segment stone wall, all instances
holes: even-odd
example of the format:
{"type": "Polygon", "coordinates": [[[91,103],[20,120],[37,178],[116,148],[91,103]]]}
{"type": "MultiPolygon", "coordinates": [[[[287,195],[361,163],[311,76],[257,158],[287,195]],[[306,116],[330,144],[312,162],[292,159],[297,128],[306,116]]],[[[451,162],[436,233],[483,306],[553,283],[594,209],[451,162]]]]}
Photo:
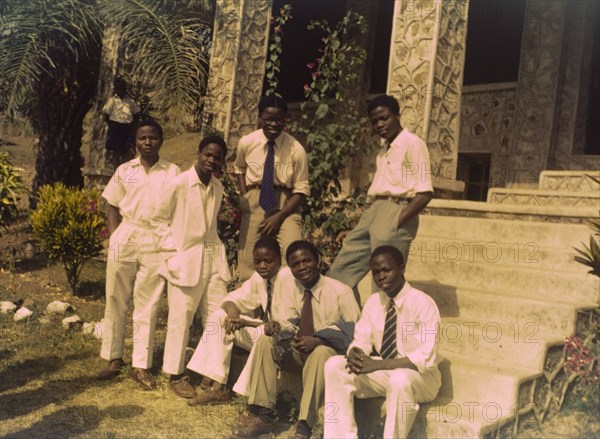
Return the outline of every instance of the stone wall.
{"type": "Polygon", "coordinates": [[[508,162],[508,151],[512,141],[512,134],[516,109],[517,83],[498,83],[464,87],[462,96],[460,142],[459,153],[491,153],[490,186],[505,186],[506,169],[508,162]]]}
{"type": "Polygon", "coordinates": [[[510,158],[506,173],[505,180],[509,185],[515,183],[536,184],[541,171],[548,168],[551,139],[555,126],[554,122],[559,86],[559,79],[567,3],[563,1],[550,1],[544,2],[529,0],[526,4],[518,83],[517,108],[513,141],[509,151],[510,158]]]}
{"type": "Polygon", "coordinates": [[[434,177],[455,179],[460,123],[460,99],[463,77],[468,9],[468,1],[444,1],[396,2],[390,58],[390,66],[388,82],[388,93],[399,98],[402,113],[401,124],[425,139],[429,147],[434,177]],[[453,174],[447,175],[449,169],[453,174]]]}

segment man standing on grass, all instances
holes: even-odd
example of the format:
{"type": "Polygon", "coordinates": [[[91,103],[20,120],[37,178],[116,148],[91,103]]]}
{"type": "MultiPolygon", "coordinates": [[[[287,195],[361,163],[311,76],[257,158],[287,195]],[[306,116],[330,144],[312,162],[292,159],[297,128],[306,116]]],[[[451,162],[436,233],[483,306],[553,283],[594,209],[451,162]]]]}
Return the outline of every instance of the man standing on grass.
{"type": "Polygon", "coordinates": [[[110,235],[106,274],[106,304],[103,327],[101,357],[108,361],[108,366],[99,374],[99,379],[106,380],[114,378],[120,374],[124,365],[123,356],[127,314],[131,297],[134,301],[133,322],[133,347],[131,376],[149,391],[157,386],[155,380],[148,371],[152,364],[152,359],[158,304],[166,282],[158,273],[162,257],[155,238],[155,228],[153,224],[165,185],[179,173],[179,167],[159,158],[159,151],[163,141],[162,127],[154,120],[146,120],[139,123],[135,132],[135,143],[140,156],[118,167],[102,194],[108,204],[107,222],[110,235]]]}

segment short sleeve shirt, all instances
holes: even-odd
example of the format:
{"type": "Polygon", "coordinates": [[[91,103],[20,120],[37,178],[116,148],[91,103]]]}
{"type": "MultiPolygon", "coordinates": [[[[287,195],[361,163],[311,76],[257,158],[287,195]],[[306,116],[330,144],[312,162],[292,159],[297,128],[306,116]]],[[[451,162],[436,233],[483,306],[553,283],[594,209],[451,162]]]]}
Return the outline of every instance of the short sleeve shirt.
{"type": "Polygon", "coordinates": [[[161,159],[146,172],[138,157],[119,166],[101,195],[111,205],[119,209],[124,221],[133,222],[149,227],[156,214],[162,198],[165,194],[165,183],[169,181],[179,173],[179,167],[165,160],[161,159]]]}
{"type": "Polygon", "coordinates": [[[388,148],[380,151],[377,156],[376,163],[376,172],[368,192],[368,196],[385,195],[407,198],[412,198],[416,193],[433,191],[429,153],[426,144],[421,138],[405,129],[404,128],[392,142],[388,148]]]}
{"type": "Polygon", "coordinates": [[[133,121],[133,116],[138,113],[140,110],[136,103],[131,98],[127,97],[122,98],[116,95],[108,99],[108,100],[103,108],[102,112],[109,116],[109,120],[124,124],[131,124],[133,121]]]}
{"type": "MultiPolygon", "coordinates": [[[[292,136],[283,131],[275,140],[275,154],[274,161],[275,167],[274,184],[287,187],[295,193],[309,195],[308,168],[306,153],[302,145],[292,136]]],[[[265,160],[268,152],[267,139],[262,130],[257,130],[247,135],[242,137],[238,143],[236,159],[234,163],[234,170],[236,174],[245,174],[246,185],[261,185],[265,160]]]]}

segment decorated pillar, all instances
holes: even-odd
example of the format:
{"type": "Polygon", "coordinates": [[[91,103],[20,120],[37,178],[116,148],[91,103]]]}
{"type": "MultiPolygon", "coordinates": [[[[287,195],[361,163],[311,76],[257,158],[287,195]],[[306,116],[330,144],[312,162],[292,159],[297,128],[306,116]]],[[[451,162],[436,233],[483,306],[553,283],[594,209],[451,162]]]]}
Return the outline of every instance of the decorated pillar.
{"type": "Polygon", "coordinates": [[[267,0],[217,0],[216,7],[208,85],[203,122],[203,132],[215,131],[223,134],[228,144],[235,148],[240,137],[256,129],[258,116],[257,110],[262,91],[264,74],[268,45],[269,29],[271,13],[271,2],[267,0]]]}
{"type": "Polygon", "coordinates": [[[540,172],[548,167],[549,158],[557,108],[564,31],[567,2],[561,1],[550,1],[528,0],[526,4],[517,92],[517,112],[515,117],[513,140],[510,151],[506,179],[508,185],[517,183],[535,185],[538,181],[540,172]]]}
{"type": "Polygon", "coordinates": [[[395,3],[388,81],[388,93],[398,98],[401,108],[401,125],[422,137],[427,143],[430,153],[434,187],[456,191],[460,191],[464,185],[455,181],[457,165],[461,101],[469,0],[401,1],[395,3]]]}

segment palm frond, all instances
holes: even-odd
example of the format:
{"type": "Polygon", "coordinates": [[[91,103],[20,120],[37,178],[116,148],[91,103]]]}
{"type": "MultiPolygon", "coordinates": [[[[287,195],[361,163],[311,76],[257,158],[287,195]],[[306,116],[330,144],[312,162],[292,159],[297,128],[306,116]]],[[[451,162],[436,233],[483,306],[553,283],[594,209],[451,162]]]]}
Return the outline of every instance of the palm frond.
{"type": "Polygon", "coordinates": [[[101,27],[96,11],[95,0],[28,0],[24,2],[20,0],[3,0],[3,13],[0,19],[0,76],[7,85],[8,96],[6,109],[10,113],[16,111],[22,103],[24,97],[32,90],[32,85],[60,63],[57,58],[72,57],[76,63],[81,54],[88,50],[96,50],[101,27]]]}
{"type": "Polygon", "coordinates": [[[199,42],[199,33],[209,28],[210,15],[196,11],[190,12],[187,6],[207,2],[191,1],[170,2],[163,0],[121,0],[103,4],[102,13],[121,25],[119,31],[124,46],[127,60],[131,65],[128,75],[132,81],[141,83],[151,98],[153,106],[159,111],[163,120],[171,122],[180,127],[187,116],[194,113],[200,105],[206,83],[208,60],[199,42]],[[174,2],[179,5],[173,7],[174,2]]]}

